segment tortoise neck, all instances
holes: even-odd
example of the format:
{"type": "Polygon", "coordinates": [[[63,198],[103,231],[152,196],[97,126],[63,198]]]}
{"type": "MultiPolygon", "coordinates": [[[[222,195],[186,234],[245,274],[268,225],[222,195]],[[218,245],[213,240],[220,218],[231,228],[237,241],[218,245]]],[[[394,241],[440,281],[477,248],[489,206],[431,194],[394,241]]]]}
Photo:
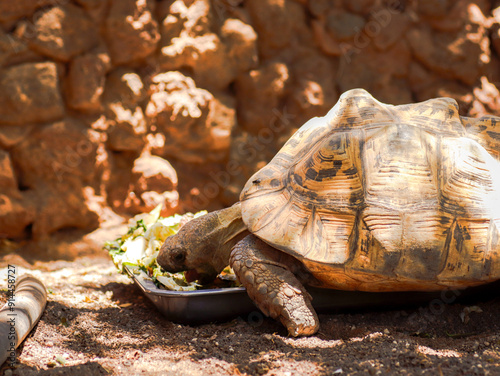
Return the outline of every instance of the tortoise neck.
{"type": "Polygon", "coordinates": [[[217,238],[218,248],[214,254],[214,264],[227,266],[229,263],[229,257],[232,250],[236,243],[238,242],[249,233],[242,219],[241,209],[241,205],[239,202],[228,208],[223,209],[216,212],[218,224],[214,234],[217,238]]]}

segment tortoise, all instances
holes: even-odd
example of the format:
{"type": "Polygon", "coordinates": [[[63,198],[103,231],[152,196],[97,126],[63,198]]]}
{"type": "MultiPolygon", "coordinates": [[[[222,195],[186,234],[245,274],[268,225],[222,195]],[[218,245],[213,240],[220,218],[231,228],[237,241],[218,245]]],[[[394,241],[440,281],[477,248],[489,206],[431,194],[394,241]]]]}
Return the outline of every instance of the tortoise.
{"type": "Polygon", "coordinates": [[[213,212],[188,222],[176,235],[169,237],[161,247],[157,260],[160,266],[169,271],[196,270],[200,275],[214,276],[229,264],[252,299],[264,314],[280,320],[292,336],[312,335],[319,329],[319,322],[305,286],[378,292],[387,291],[433,291],[468,287],[500,280],[500,118],[491,116],[476,119],[460,116],[457,102],[450,98],[437,98],[418,103],[394,106],[381,103],[363,89],[354,89],[344,93],[326,116],[309,120],[291,137],[271,161],[248,180],[241,193],[239,202],[228,208],[213,212]]]}

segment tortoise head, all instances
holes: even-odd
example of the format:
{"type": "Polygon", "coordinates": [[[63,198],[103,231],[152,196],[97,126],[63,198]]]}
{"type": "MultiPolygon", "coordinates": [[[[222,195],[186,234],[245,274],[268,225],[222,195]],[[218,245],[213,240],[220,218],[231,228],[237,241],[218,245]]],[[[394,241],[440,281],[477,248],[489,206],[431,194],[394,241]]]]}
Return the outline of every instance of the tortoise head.
{"type": "Polygon", "coordinates": [[[241,239],[246,230],[241,217],[241,211],[239,203],[229,208],[209,213],[203,216],[193,219],[185,224],[176,235],[168,237],[162,246],[157,257],[158,264],[165,270],[170,272],[189,271],[199,275],[201,282],[213,280],[229,263],[229,255],[235,243],[241,239]]]}

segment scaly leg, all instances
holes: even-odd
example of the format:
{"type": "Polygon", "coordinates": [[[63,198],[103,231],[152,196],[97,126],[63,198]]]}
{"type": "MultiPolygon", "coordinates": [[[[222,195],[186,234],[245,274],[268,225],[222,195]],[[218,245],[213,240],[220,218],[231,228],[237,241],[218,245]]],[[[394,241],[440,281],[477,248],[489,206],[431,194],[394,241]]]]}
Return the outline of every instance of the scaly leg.
{"type": "Polygon", "coordinates": [[[291,257],[273,248],[253,235],[248,235],[233,248],[230,259],[230,264],[234,270],[239,280],[247,290],[248,294],[263,313],[281,321],[292,337],[313,335],[319,329],[319,323],[316,313],[311,304],[311,297],[297,278],[290,270],[291,257]]]}

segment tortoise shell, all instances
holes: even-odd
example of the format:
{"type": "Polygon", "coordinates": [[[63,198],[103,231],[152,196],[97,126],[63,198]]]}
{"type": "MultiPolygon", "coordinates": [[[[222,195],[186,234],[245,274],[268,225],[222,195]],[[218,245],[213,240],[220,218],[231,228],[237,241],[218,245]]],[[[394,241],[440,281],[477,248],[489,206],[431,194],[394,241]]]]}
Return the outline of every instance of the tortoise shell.
{"type": "Polygon", "coordinates": [[[460,117],[455,99],[440,98],[414,104],[394,106],[381,103],[364,90],[356,89],[345,93],[325,117],[311,119],[292,136],[270,163],[251,177],[241,193],[242,217],[249,230],[267,243],[297,258],[327,287],[372,291],[399,290],[431,290],[449,287],[463,287],[500,279],[500,119],[495,117],[472,118],[460,117]]]}

